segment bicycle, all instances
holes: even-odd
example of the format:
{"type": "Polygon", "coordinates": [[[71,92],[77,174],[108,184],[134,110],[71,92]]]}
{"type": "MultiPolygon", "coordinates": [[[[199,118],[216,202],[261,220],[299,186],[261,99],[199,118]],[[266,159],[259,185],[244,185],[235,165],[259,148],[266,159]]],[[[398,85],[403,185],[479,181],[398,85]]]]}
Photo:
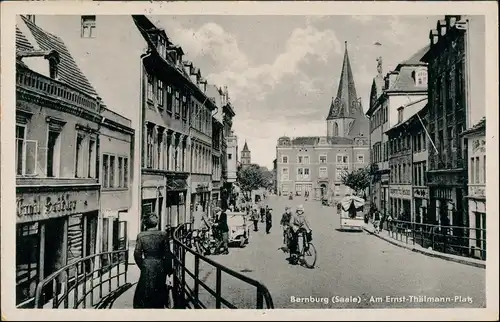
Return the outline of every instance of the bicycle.
{"type": "Polygon", "coordinates": [[[215,237],[212,231],[208,229],[203,229],[198,231],[198,232],[194,238],[194,244],[197,252],[201,254],[206,255],[215,254],[217,250],[218,241],[215,237]]]}
{"type": "MultiPolygon", "coordinates": [[[[311,269],[315,266],[317,258],[317,253],[315,247],[312,242],[307,240],[304,235],[305,232],[302,228],[298,233],[297,241],[298,253],[296,256],[292,257],[291,262],[295,263],[299,262],[306,267],[311,269]]],[[[292,256],[292,254],[289,255],[292,256]]]]}

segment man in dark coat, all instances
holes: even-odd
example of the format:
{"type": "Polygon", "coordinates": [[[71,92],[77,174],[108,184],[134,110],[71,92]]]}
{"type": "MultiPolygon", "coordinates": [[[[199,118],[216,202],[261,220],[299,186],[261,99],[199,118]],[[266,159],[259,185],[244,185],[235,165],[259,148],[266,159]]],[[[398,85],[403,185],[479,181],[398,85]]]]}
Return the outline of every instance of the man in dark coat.
{"type": "Polygon", "coordinates": [[[222,245],[223,250],[222,254],[226,254],[225,255],[229,254],[229,250],[228,245],[229,238],[228,234],[229,230],[227,220],[227,215],[225,210],[221,210],[220,208],[216,208],[215,212],[216,216],[217,229],[219,229],[220,234],[221,232],[222,238],[220,245],[219,243],[218,251],[222,245]]]}
{"type": "Polygon", "coordinates": [[[266,215],[266,233],[269,234],[272,226],[272,208],[269,208],[265,207],[267,208],[266,215]]]}

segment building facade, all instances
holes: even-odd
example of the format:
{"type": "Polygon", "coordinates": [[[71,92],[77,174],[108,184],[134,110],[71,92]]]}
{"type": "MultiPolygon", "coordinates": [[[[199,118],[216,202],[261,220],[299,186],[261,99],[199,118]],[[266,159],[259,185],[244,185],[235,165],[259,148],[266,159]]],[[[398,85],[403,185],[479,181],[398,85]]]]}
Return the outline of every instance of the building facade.
{"type": "MultiPolygon", "coordinates": [[[[429,190],[427,184],[427,176],[426,174],[428,165],[428,139],[427,134],[428,120],[427,122],[428,105],[427,105],[408,120],[408,127],[411,134],[412,146],[412,215],[413,213],[412,221],[419,223],[428,223],[429,190]]],[[[430,148],[434,148],[431,144],[430,148]]]]}
{"type": "MultiPolygon", "coordinates": [[[[98,227],[100,208],[99,159],[99,133],[102,122],[100,111],[102,103],[95,90],[80,70],[62,40],[40,28],[28,17],[18,16],[16,23],[16,191],[17,205],[16,230],[16,298],[17,307],[32,307],[37,283],[72,261],[94,254],[98,251],[98,227]]],[[[46,290],[44,300],[49,301],[54,294],[46,290]]],[[[90,270],[86,265],[82,270],[90,270]]],[[[69,276],[76,274],[72,271],[69,276]]]]}
{"type": "MultiPolygon", "coordinates": [[[[447,16],[437,22],[436,29],[430,31],[430,49],[423,58],[429,65],[429,127],[430,141],[435,145],[437,149],[429,149],[428,184],[430,191],[430,201],[429,214],[434,223],[445,226],[449,225],[463,227],[468,227],[469,223],[467,195],[467,154],[468,150],[460,136],[462,132],[471,126],[471,117],[476,116],[477,111],[484,114],[484,17],[447,16]],[[474,69],[469,67],[474,62],[474,69]]],[[[466,229],[454,229],[453,234],[460,237],[468,234],[466,229]]]]}
{"type": "Polygon", "coordinates": [[[469,171],[468,180],[468,212],[469,227],[471,228],[470,235],[469,246],[471,250],[471,256],[486,260],[486,167],[486,139],[485,135],[486,127],[486,122],[483,118],[478,124],[463,133],[463,138],[466,140],[468,149],[468,167],[469,171]]]}
{"type": "MultiPolygon", "coordinates": [[[[370,119],[370,148],[371,170],[373,179],[370,189],[371,201],[384,213],[391,209],[389,202],[390,194],[389,184],[391,180],[389,156],[390,152],[388,136],[386,132],[393,127],[402,122],[403,111],[407,105],[421,101],[427,97],[427,71],[426,64],[420,61],[428,47],[424,47],[408,59],[398,64],[394,70],[382,77],[382,57],[377,58],[377,66],[378,74],[373,80],[370,95],[370,106],[366,114],[370,119]]],[[[411,105],[413,109],[422,107],[423,103],[411,105]]],[[[406,115],[412,115],[407,110],[406,115]]],[[[393,190],[396,195],[398,190],[393,190]]]]}
{"type": "Polygon", "coordinates": [[[235,205],[235,203],[238,193],[236,185],[237,178],[238,158],[238,139],[233,130],[233,119],[236,115],[232,104],[231,103],[226,87],[224,91],[225,95],[224,103],[222,108],[223,114],[223,131],[222,154],[222,158],[223,162],[222,167],[222,175],[224,182],[222,193],[222,207],[228,207],[230,203],[235,205]]]}
{"type": "MultiPolygon", "coordinates": [[[[137,179],[136,184],[132,184],[132,176],[139,178],[141,171],[141,145],[142,131],[140,121],[142,106],[142,89],[140,80],[142,76],[142,64],[140,58],[148,44],[136,26],[131,15],[36,15],[36,24],[48,31],[58,35],[65,43],[76,63],[97,91],[111,111],[120,111],[123,116],[130,120],[130,127],[137,130],[134,137],[134,150],[129,162],[129,188],[132,195],[128,198],[134,211],[120,213],[120,221],[126,221],[128,237],[133,241],[140,230],[141,185],[137,179]],[[102,46],[104,41],[109,46],[102,46]],[[116,28],[117,24],[121,28],[116,28]]],[[[120,209],[124,208],[126,201],[120,201],[120,209]]],[[[101,175],[102,169],[98,169],[101,175]]],[[[126,125],[128,121],[124,120],[126,125]]]]}
{"type": "Polygon", "coordinates": [[[342,184],[342,173],[365,167],[369,164],[368,120],[364,115],[360,100],[357,95],[346,44],[337,97],[332,102],[326,119],[327,131],[326,136],[316,137],[280,137],[277,142],[276,153],[277,164],[276,169],[277,191],[278,195],[290,195],[301,196],[308,195],[317,199],[328,198],[340,199],[350,190],[342,184]]]}
{"type": "Polygon", "coordinates": [[[426,105],[421,105],[427,103],[427,98],[407,105],[401,110],[400,117],[400,122],[386,132],[389,142],[389,166],[390,170],[389,191],[389,211],[393,217],[404,221],[421,223],[423,218],[421,213],[422,203],[426,208],[425,194],[421,193],[426,190],[425,185],[426,155],[421,153],[426,150],[422,148],[422,144],[425,144],[425,133],[422,126],[422,118],[425,114],[426,105]],[[415,106],[421,110],[415,111],[411,109],[415,106]]]}
{"type": "Polygon", "coordinates": [[[134,159],[134,135],[135,131],[131,128],[131,121],[128,119],[102,106],[100,111],[103,118],[102,124],[99,135],[99,148],[101,195],[101,210],[102,216],[101,231],[100,252],[106,252],[126,248],[128,240],[127,232],[128,228],[125,224],[129,221],[130,217],[135,215],[132,206],[132,187],[133,183],[130,179],[134,177],[133,169],[134,159]]]}

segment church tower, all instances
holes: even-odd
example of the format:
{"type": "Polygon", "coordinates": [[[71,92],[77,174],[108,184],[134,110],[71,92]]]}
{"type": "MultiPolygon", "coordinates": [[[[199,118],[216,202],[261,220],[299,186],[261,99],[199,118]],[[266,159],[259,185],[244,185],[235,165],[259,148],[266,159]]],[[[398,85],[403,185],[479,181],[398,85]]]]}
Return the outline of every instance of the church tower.
{"type": "Polygon", "coordinates": [[[363,136],[368,137],[369,124],[364,114],[360,99],[357,95],[352,71],[347,48],[347,42],[345,42],[345,50],[340,78],[336,97],[332,99],[328,115],[326,119],[327,123],[327,137],[342,137],[353,138],[363,136]]]}
{"type": "Polygon", "coordinates": [[[248,147],[246,140],[241,154],[241,163],[243,167],[251,164],[251,152],[248,147]]]}

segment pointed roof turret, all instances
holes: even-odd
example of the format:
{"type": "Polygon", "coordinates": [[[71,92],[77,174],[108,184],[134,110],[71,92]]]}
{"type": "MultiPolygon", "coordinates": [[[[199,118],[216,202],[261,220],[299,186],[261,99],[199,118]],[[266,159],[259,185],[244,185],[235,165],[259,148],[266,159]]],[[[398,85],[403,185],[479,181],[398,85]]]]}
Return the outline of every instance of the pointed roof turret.
{"type": "Polygon", "coordinates": [[[355,118],[359,113],[360,106],[358,103],[358,97],[356,91],[353,75],[347,49],[347,40],[345,43],[345,50],[338,90],[336,98],[332,100],[329,112],[327,118],[327,120],[338,118],[349,117],[355,118]]]}
{"type": "Polygon", "coordinates": [[[249,148],[248,147],[247,142],[245,139],[245,143],[242,151],[245,152],[250,152],[249,148]]]}

